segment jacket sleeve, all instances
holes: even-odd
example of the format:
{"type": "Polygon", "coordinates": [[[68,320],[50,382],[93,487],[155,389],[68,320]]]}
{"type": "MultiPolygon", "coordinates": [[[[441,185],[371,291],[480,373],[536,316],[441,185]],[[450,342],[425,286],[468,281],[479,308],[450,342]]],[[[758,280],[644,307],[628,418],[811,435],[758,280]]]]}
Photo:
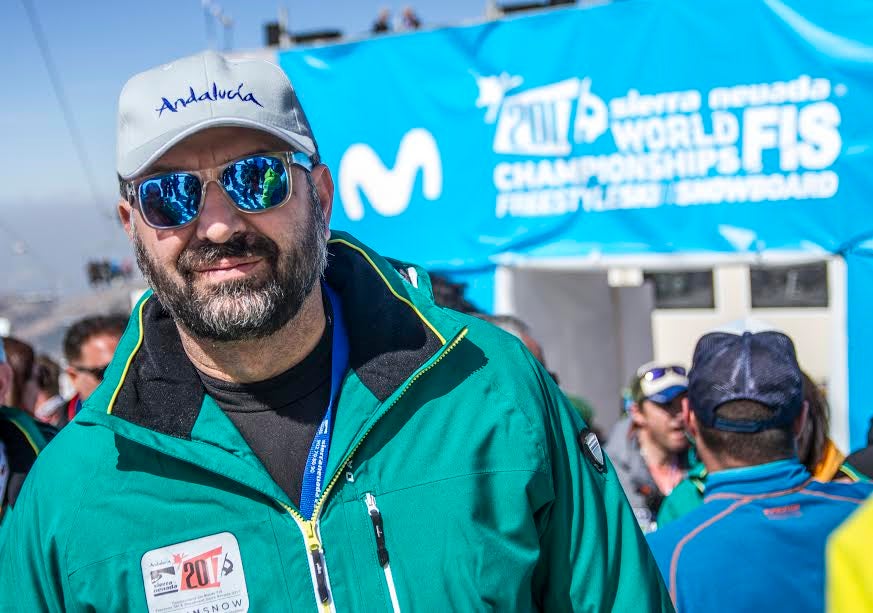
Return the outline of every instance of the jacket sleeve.
{"type": "Polygon", "coordinates": [[[870,611],[873,606],[873,570],[869,562],[870,549],[873,544],[873,505],[868,501],[832,533],[828,540],[826,552],[826,609],[831,612],[852,611],[870,611]]]}
{"type": "MultiPolygon", "coordinates": [[[[7,513],[0,531],[0,611],[59,612],[67,610],[63,603],[62,573],[59,568],[61,559],[54,546],[56,540],[51,534],[51,526],[41,526],[40,496],[37,491],[35,475],[33,470],[25,483],[16,505],[7,513]]],[[[41,497],[50,503],[55,498],[50,492],[41,497]]]]}
{"type": "Polygon", "coordinates": [[[580,434],[586,431],[585,424],[541,366],[528,356],[537,374],[543,406],[543,424],[546,453],[551,480],[552,500],[536,512],[540,539],[541,558],[534,577],[537,605],[543,611],[622,611],[645,612],[674,611],[668,593],[610,461],[604,454],[602,465],[595,449],[590,456],[580,434]]]}

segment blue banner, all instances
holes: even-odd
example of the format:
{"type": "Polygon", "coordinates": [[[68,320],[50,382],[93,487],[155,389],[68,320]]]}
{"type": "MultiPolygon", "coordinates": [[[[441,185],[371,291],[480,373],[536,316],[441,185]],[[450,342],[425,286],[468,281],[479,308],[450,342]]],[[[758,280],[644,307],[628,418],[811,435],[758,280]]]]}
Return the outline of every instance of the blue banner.
{"type": "Polygon", "coordinates": [[[873,113],[873,6],[865,0],[828,4],[812,1],[640,1],[587,9],[566,9],[503,21],[282,53],[279,60],[297,89],[338,188],[332,226],[349,231],[389,253],[438,268],[478,267],[507,251],[542,256],[689,251],[743,252],[776,249],[839,251],[842,245],[873,228],[867,197],[873,192],[873,113]]]}

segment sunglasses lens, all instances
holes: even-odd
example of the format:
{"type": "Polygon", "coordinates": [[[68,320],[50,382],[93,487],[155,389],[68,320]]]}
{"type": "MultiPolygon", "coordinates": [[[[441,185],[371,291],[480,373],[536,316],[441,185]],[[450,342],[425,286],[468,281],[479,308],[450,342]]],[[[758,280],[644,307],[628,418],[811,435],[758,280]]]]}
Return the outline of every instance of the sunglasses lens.
{"type": "Polygon", "coordinates": [[[184,225],[196,217],[199,208],[201,192],[201,183],[195,176],[185,173],[171,173],[146,180],[139,187],[139,199],[143,216],[151,225],[161,228],[172,228],[184,225]]]}
{"type": "Polygon", "coordinates": [[[645,378],[651,381],[659,379],[672,372],[681,376],[686,376],[687,372],[685,368],[681,366],[675,365],[674,366],[662,367],[655,367],[645,372],[645,378]]]}
{"type": "Polygon", "coordinates": [[[272,156],[254,156],[234,163],[227,167],[222,174],[221,183],[234,202],[241,210],[251,212],[262,211],[278,205],[285,201],[289,193],[289,178],[284,165],[279,158],[272,156]]]}

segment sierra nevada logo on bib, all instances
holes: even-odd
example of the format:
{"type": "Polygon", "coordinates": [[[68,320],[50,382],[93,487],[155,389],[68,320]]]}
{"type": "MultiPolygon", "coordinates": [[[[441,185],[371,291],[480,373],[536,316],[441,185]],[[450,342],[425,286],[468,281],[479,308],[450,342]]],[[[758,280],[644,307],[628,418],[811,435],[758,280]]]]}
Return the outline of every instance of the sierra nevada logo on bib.
{"type": "Polygon", "coordinates": [[[238,542],[232,533],[226,532],[149,551],[142,556],[141,565],[149,613],[167,613],[215,610],[227,613],[247,613],[249,606],[249,600],[238,542]]]}

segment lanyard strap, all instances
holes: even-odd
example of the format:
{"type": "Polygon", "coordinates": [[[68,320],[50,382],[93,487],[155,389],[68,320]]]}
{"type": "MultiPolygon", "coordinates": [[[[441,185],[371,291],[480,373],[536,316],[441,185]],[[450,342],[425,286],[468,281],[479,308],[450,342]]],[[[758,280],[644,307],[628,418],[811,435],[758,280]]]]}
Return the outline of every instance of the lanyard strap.
{"type": "Polygon", "coordinates": [[[348,367],[348,358],[349,348],[338,296],[326,283],[322,283],[322,290],[326,292],[331,306],[333,327],[332,338],[330,400],[324,417],[314,437],[308,456],[304,471],[300,502],[300,509],[305,518],[311,518],[315,503],[323,491],[324,479],[332,429],[332,419],[343,378],[348,367]]]}

